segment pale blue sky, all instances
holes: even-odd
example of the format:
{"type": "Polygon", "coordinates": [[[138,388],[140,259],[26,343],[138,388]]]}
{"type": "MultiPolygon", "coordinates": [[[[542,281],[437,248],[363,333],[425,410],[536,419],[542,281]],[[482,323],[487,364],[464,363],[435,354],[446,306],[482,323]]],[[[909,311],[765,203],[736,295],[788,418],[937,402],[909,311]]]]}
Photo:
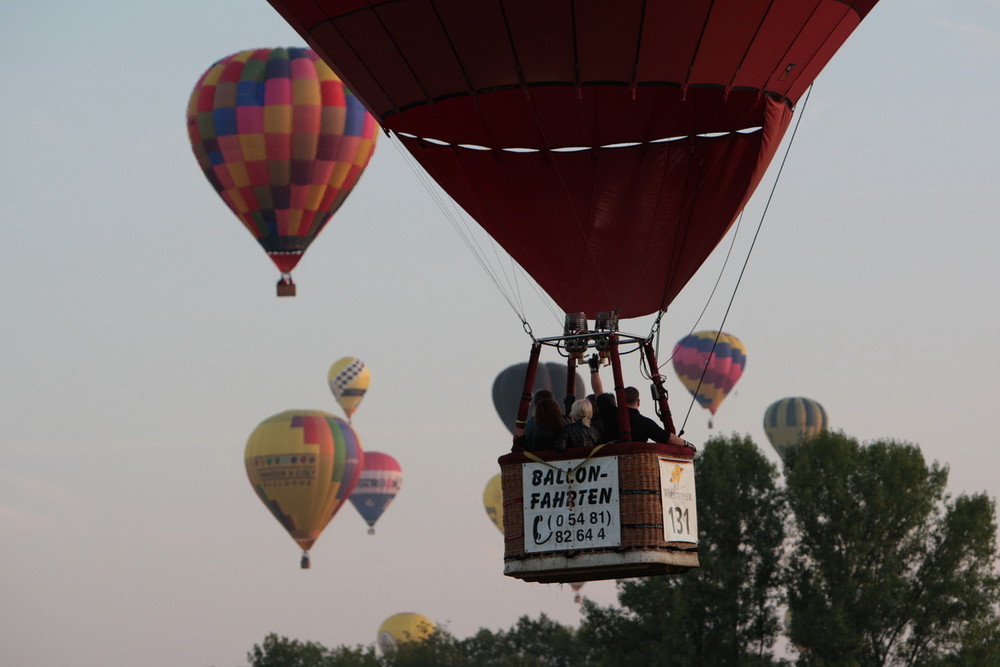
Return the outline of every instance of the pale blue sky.
{"type": "MultiPolygon", "coordinates": [[[[187,146],[184,113],[191,87],[212,61],[240,49],[303,43],[265,1],[155,2],[12,1],[0,5],[0,191],[7,237],[0,249],[0,369],[0,663],[23,666],[238,665],[268,631],[331,645],[371,643],[383,618],[400,611],[419,611],[463,637],[481,627],[508,628],[519,615],[543,612],[566,624],[579,620],[571,590],[503,578],[501,539],[481,508],[481,493],[509,439],[489,399],[494,374],[527,356],[530,339],[395,147],[383,138],[361,183],[297,268],[298,298],[274,297],[275,269],[207,184],[187,146]],[[313,570],[299,571],[297,548],[252,493],[243,469],[244,441],[259,421],[288,407],[339,411],[325,383],[329,363],[348,354],[367,361],[373,384],[354,421],[367,449],[392,453],[405,468],[404,488],[371,537],[353,507],[345,506],[313,549],[313,570]]],[[[833,426],[864,440],[888,436],[920,444],[928,458],[951,466],[951,491],[1000,493],[993,421],[1000,293],[997,271],[1000,72],[1000,1],[883,0],[818,79],[725,328],[748,345],[747,371],[715,418],[716,433],[748,433],[767,448],[760,421],[767,404],[786,395],[806,395],[825,404],[833,426]]],[[[717,252],[665,317],[662,355],[693,326],[723,263],[717,252]]],[[[772,170],[749,207],[721,287],[698,328],[718,327],[776,172],[772,170]]],[[[538,335],[558,334],[559,322],[530,300],[527,312],[538,335]]],[[[686,437],[698,443],[708,437],[707,413],[696,407],[686,437]]],[[[687,412],[687,394],[667,368],[675,415],[687,412]]],[[[613,583],[589,583],[583,592],[605,603],[615,600],[613,583]]],[[[650,323],[640,320],[624,328],[644,334],[650,323]]]]}

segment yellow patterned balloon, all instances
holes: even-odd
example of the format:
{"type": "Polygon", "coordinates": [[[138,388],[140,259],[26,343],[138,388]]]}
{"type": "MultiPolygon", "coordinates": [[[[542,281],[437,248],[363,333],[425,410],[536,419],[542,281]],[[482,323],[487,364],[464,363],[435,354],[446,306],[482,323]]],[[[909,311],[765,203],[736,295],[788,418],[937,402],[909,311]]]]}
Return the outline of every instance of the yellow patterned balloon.
{"type": "Polygon", "coordinates": [[[490,519],[502,533],[504,532],[503,521],[503,501],[502,492],[501,475],[498,473],[488,481],[483,493],[483,502],[486,512],[490,519]]]}
{"type": "Polygon", "coordinates": [[[346,416],[350,420],[364,396],[369,385],[370,379],[370,371],[362,360],[351,357],[343,357],[332,364],[328,373],[328,382],[331,390],[346,416]]]}
{"type": "Polygon", "coordinates": [[[354,490],[363,467],[363,451],[360,439],[346,422],[328,413],[314,410],[288,410],[262,421],[249,436],[245,450],[245,465],[250,482],[258,496],[304,552],[301,567],[309,567],[308,552],[322,531],[354,490]]]}

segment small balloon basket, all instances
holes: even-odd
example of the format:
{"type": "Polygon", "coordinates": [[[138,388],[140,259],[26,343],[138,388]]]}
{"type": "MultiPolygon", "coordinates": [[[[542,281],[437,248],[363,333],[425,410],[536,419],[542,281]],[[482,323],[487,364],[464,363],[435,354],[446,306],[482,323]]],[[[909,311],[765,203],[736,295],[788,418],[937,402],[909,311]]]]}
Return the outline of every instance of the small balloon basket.
{"type": "Polygon", "coordinates": [[[693,448],[655,443],[618,442],[587,448],[540,452],[518,452],[500,456],[505,543],[504,574],[529,582],[565,583],[681,573],[698,566],[696,501],[694,479],[693,448]]]}

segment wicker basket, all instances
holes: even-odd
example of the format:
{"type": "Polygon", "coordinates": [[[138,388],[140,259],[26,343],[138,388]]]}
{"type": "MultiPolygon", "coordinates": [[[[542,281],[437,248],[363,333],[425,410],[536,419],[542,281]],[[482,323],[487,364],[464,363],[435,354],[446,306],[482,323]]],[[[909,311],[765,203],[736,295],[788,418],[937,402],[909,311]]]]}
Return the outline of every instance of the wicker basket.
{"type": "Polygon", "coordinates": [[[667,541],[664,528],[663,473],[665,463],[692,464],[693,452],[690,448],[654,443],[610,443],[592,451],[585,449],[571,449],[559,452],[537,452],[530,455],[514,453],[499,457],[502,479],[505,546],[505,575],[533,582],[564,583],[679,573],[698,566],[696,530],[692,541],[667,541]],[[620,541],[613,545],[544,551],[526,550],[523,472],[527,464],[551,464],[554,471],[563,460],[586,459],[592,464],[610,463],[613,456],[618,469],[617,506],[620,541]]]}

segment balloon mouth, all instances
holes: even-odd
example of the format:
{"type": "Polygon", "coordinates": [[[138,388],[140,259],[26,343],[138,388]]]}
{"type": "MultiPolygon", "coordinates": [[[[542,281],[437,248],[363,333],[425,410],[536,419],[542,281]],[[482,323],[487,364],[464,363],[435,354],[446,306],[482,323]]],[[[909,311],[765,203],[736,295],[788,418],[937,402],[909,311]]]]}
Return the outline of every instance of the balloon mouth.
{"type": "Polygon", "coordinates": [[[453,143],[448,141],[427,136],[420,136],[409,132],[392,130],[401,139],[473,151],[496,151],[512,153],[540,153],[544,152],[561,153],[568,153],[607,149],[622,149],[640,147],[646,145],[685,141],[695,138],[707,138],[711,139],[733,135],[744,135],[753,134],[764,131],[764,127],[760,125],[752,125],[734,130],[707,132],[690,135],[677,135],[650,140],[634,141],[624,141],[595,146],[525,147],[488,146],[468,143],[453,143]]]}

